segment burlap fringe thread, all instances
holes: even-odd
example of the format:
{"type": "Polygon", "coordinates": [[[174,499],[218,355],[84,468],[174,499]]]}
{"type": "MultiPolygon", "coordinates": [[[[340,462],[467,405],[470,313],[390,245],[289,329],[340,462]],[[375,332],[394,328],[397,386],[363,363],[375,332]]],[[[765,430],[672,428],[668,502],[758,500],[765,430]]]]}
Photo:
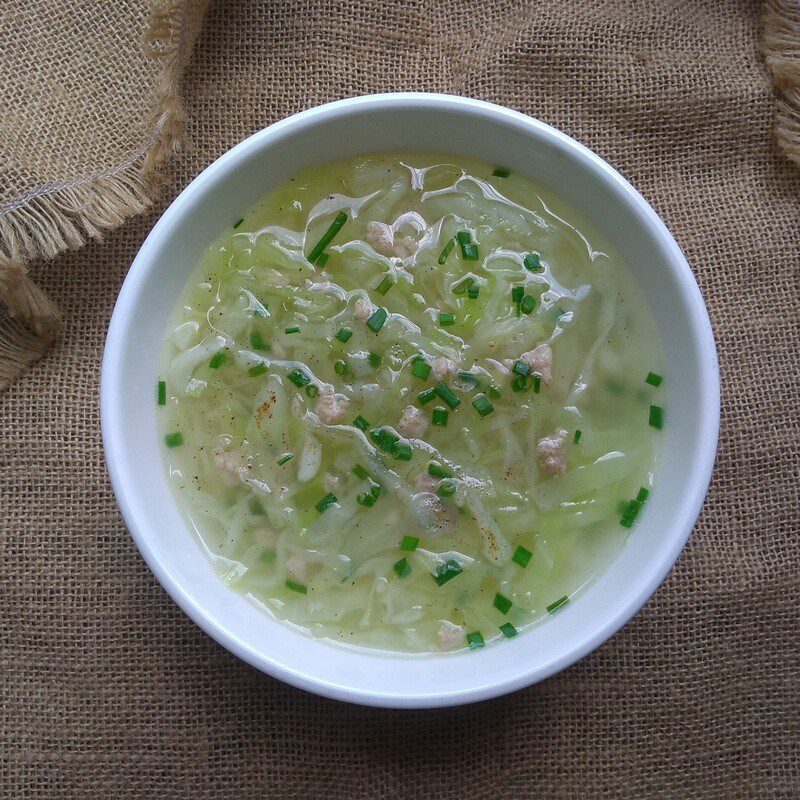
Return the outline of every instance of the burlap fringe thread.
{"type": "Polygon", "coordinates": [[[151,137],[128,161],[105,173],[96,173],[61,184],[34,188],[0,210],[0,391],[6,388],[32,363],[49,349],[60,327],[60,313],[48,296],[28,277],[27,264],[37,259],[54,257],[65,250],[81,247],[88,238],[100,239],[103,231],[118,227],[130,216],[142,212],[150,205],[163,178],[162,167],[170,156],[181,146],[186,115],[180,92],[180,80],[209,0],[171,0],[159,4],[153,9],[144,38],[148,56],[162,60],[158,106],[153,115],[151,137]]]}

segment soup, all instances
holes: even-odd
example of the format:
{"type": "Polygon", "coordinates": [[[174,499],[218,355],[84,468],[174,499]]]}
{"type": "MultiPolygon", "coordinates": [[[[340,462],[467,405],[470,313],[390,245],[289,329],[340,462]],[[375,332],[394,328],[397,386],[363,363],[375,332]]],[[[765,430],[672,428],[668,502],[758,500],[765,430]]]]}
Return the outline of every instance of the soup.
{"type": "Polygon", "coordinates": [[[164,345],[158,393],[165,458],[174,494],[224,581],[278,618],[316,636],[360,646],[416,653],[468,650],[514,636],[560,610],[607,567],[626,541],[653,484],[664,412],[660,406],[662,354],[652,315],[629,271],[598,234],[548,192],[521,175],[468,159],[398,153],[366,156],[311,168],[294,176],[231,225],[205,253],[175,311],[164,345]]]}

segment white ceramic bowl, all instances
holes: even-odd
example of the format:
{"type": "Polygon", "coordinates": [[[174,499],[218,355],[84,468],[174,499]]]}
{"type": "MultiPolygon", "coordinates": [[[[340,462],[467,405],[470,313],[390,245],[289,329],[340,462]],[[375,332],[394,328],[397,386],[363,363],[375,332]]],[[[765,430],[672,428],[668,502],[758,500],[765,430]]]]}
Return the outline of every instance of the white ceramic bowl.
{"type": "Polygon", "coordinates": [[[258,669],[291,684],[330,697],[376,706],[427,707],[454,705],[498,696],[541,680],[570,665],[605,641],[636,613],[662,581],[685,545],[706,493],[715,456],[719,423],[719,381],[715,345],[702,297],[682,253],[658,216],[624,178],[597,156],[562,133],[534,119],[494,105],[456,97],[425,94],[388,94],[348,99],[300,113],[256,133],[207,167],[168,208],[142,246],[122,287],[109,328],[102,369],[101,410],[103,436],[110,477],[125,520],[145,560],[168,593],[191,618],[222,645],[258,669]],[[274,620],[248,600],[224,586],[174,504],[165,478],[156,426],[157,359],[169,315],[183,287],[206,247],[258,199],[304,166],[380,150],[413,150],[473,156],[527,175],[552,189],[598,227],[627,261],[651,304],[664,343],[667,381],[665,449],[654,491],[620,556],[600,578],[563,611],[523,635],[476,652],[435,656],[393,656],[324,643],[274,620]]]}

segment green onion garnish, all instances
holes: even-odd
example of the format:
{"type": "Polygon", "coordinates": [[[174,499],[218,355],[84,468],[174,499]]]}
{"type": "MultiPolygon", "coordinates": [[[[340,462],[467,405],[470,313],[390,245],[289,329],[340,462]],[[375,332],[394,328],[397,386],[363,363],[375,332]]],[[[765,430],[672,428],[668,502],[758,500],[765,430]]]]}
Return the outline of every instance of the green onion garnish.
{"type": "Polygon", "coordinates": [[[522,361],[517,360],[515,363],[512,372],[524,378],[530,374],[531,368],[529,365],[522,361]]]}
{"type": "Polygon", "coordinates": [[[456,486],[453,480],[449,479],[443,479],[440,483],[437,489],[437,495],[444,498],[454,495],[456,491],[456,486]]]}
{"type": "Polygon", "coordinates": [[[336,216],[330,226],[309,254],[308,259],[312,264],[324,250],[343,226],[347,220],[347,216],[344,211],[340,211],[336,216]]]}
{"type": "Polygon", "coordinates": [[[463,370],[459,370],[458,375],[461,380],[467,383],[474,387],[479,385],[480,381],[479,377],[473,373],[463,370]]]}
{"type": "Polygon", "coordinates": [[[482,635],[479,631],[474,631],[466,635],[467,642],[470,649],[479,649],[485,645],[484,639],[482,635]]]}
{"type": "Polygon", "coordinates": [[[663,408],[651,404],[649,412],[649,425],[657,429],[663,429],[663,408]]]}
{"type": "Polygon", "coordinates": [[[403,443],[395,444],[392,454],[396,460],[410,461],[412,457],[412,448],[407,444],[403,443]]]}
{"type": "Polygon", "coordinates": [[[297,369],[287,374],[287,379],[299,388],[301,388],[307,385],[311,382],[311,378],[301,369],[297,369]]]}
{"type": "Polygon", "coordinates": [[[415,551],[417,547],[419,542],[419,538],[414,536],[404,535],[399,547],[400,551],[411,552],[415,551]]]}
{"type": "Polygon", "coordinates": [[[275,549],[265,548],[259,556],[259,559],[263,562],[270,563],[275,561],[276,557],[276,553],[275,549]]]}
{"type": "Polygon", "coordinates": [[[632,527],[643,505],[649,496],[649,490],[642,486],[634,499],[625,504],[623,502],[622,517],[619,524],[628,528],[632,527]]]}
{"type": "Polygon", "coordinates": [[[369,329],[375,333],[378,333],[383,326],[387,319],[388,313],[386,309],[381,307],[374,311],[372,315],[367,319],[366,324],[369,329]]]}
{"type": "Polygon", "coordinates": [[[436,406],[433,410],[431,420],[431,425],[445,427],[447,426],[449,414],[448,410],[441,406],[436,406]]]}
{"type": "Polygon", "coordinates": [[[503,633],[506,638],[511,638],[517,635],[519,631],[509,622],[507,622],[500,626],[499,625],[499,630],[503,633]]]}
{"type": "Polygon", "coordinates": [[[453,313],[448,312],[444,313],[439,313],[439,326],[444,327],[453,326],[456,322],[456,315],[453,313]]]}
{"type": "Polygon", "coordinates": [[[444,382],[439,382],[434,389],[435,393],[448,405],[451,410],[453,410],[459,405],[461,401],[444,382]]]}
{"type": "Polygon", "coordinates": [[[526,392],[530,390],[534,384],[534,380],[533,376],[523,377],[517,374],[512,381],[512,391],[519,393],[522,392],[526,392]]]}
{"type": "Polygon", "coordinates": [[[226,354],[221,351],[214,354],[209,361],[208,365],[210,369],[217,369],[224,365],[226,361],[226,354]]]}
{"type": "Polygon", "coordinates": [[[157,404],[162,406],[166,404],[166,382],[159,379],[157,387],[157,404]]]}
{"type": "Polygon", "coordinates": [[[353,335],[353,331],[348,328],[342,328],[335,334],[335,338],[342,343],[346,343],[353,335]]]}
{"type": "Polygon", "coordinates": [[[321,268],[325,266],[329,258],[329,254],[324,252],[317,257],[313,263],[321,268]]]}
{"type": "Polygon", "coordinates": [[[649,490],[642,486],[637,494],[636,501],[642,504],[646,501],[649,496],[649,490]]]}
{"type": "Polygon", "coordinates": [[[382,361],[382,356],[371,352],[368,355],[368,359],[370,366],[376,369],[381,365],[382,361]]]}
{"type": "Polygon", "coordinates": [[[581,429],[576,429],[574,435],[573,440],[573,444],[577,444],[580,442],[582,433],[581,429]]]}
{"type": "Polygon", "coordinates": [[[517,304],[521,302],[525,294],[524,287],[520,286],[513,286],[511,293],[512,301],[517,304]]]}
{"type": "Polygon", "coordinates": [[[267,367],[264,363],[260,363],[253,366],[248,369],[248,373],[251,377],[255,377],[266,372],[267,372],[267,367]]]}
{"type": "Polygon", "coordinates": [[[494,383],[490,383],[486,388],[486,394],[490,397],[495,399],[499,399],[502,395],[500,389],[494,383]]]}
{"type": "Polygon", "coordinates": [[[319,388],[313,384],[309,384],[305,389],[307,396],[311,398],[315,398],[319,393],[319,388]]]}
{"type": "Polygon", "coordinates": [[[646,383],[655,387],[658,387],[662,383],[663,377],[651,371],[648,374],[645,380],[646,383]]]}
{"type": "Polygon", "coordinates": [[[476,284],[474,284],[469,287],[468,292],[468,297],[471,299],[477,299],[479,294],[480,286],[476,284]]]}
{"type": "Polygon", "coordinates": [[[294,326],[290,326],[285,328],[284,331],[285,334],[292,334],[300,332],[300,327],[296,325],[294,326]]]}
{"type": "Polygon", "coordinates": [[[289,461],[293,458],[293,453],[285,453],[277,462],[278,465],[281,466],[289,461]]]}
{"type": "Polygon", "coordinates": [[[412,375],[422,380],[427,380],[432,368],[422,357],[417,357],[413,363],[412,370],[412,375]]]}
{"type": "Polygon", "coordinates": [[[449,559],[438,565],[435,572],[432,576],[437,585],[441,586],[456,577],[464,571],[461,565],[456,559],[449,559]]]}
{"type": "Polygon", "coordinates": [[[238,221],[233,224],[233,229],[238,229],[244,221],[244,218],[240,218],[238,221]]]}
{"type": "Polygon", "coordinates": [[[425,405],[436,397],[437,393],[435,388],[430,388],[425,390],[424,390],[418,394],[418,401],[421,405],[425,405]]]}
{"type": "Polygon", "coordinates": [[[455,236],[446,243],[440,254],[438,258],[438,264],[443,265],[453,248],[456,242],[455,236]]]}
{"type": "Polygon", "coordinates": [[[471,243],[472,239],[470,231],[459,231],[456,235],[459,244],[462,245],[471,243]]]}
{"type": "Polygon", "coordinates": [[[250,341],[252,349],[257,350],[268,350],[269,346],[264,339],[261,333],[257,331],[251,332],[250,341]]]}
{"type": "Polygon", "coordinates": [[[366,507],[370,507],[374,506],[377,499],[373,494],[369,493],[370,494],[364,493],[366,494],[358,494],[356,498],[356,502],[360,505],[366,507]]]}
{"type": "Polygon", "coordinates": [[[337,359],[334,364],[334,371],[337,375],[342,376],[346,376],[349,370],[348,365],[346,361],[342,359],[337,359]]]}
{"type": "Polygon", "coordinates": [[[251,514],[255,516],[263,516],[265,513],[263,506],[259,500],[253,500],[250,504],[249,509],[251,514]]]}
{"type": "Polygon", "coordinates": [[[533,376],[533,389],[534,393],[539,393],[541,388],[541,376],[537,374],[533,376]]]}
{"type": "Polygon", "coordinates": [[[307,595],[307,587],[303,584],[287,579],[285,582],[285,587],[290,590],[296,592],[300,594],[307,595]]]}
{"type": "Polygon", "coordinates": [[[427,471],[430,476],[438,478],[449,478],[453,475],[438,463],[434,461],[428,463],[427,471]]]}
{"type": "Polygon", "coordinates": [[[360,464],[355,464],[351,470],[353,474],[362,479],[371,479],[370,473],[360,464]]]}
{"type": "Polygon", "coordinates": [[[500,593],[496,593],[494,598],[493,605],[498,610],[503,614],[507,614],[513,605],[512,601],[507,598],[500,593]]]}
{"type": "Polygon", "coordinates": [[[385,275],[376,288],[376,292],[382,295],[386,295],[389,290],[391,289],[395,282],[393,278],[389,275],[385,275]]]}
{"type": "Polygon", "coordinates": [[[164,440],[167,447],[172,448],[182,445],[184,442],[183,434],[180,432],[173,432],[166,435],[164,440]]]}
{"type": "Polygon", "coordinates": [[[370,431],[369,435],[373,442],[383,451],[389,453],[393,452],[400,438],[385,427],[379,427],[370,431]]]}
{"type": "Polygon", "coordinates": [[[521,545],[516,548],[511,560],[523,568],[526,568],[534,554],[529,550],[521,545]]]}
{"type": "Polygon", "coordinates": [[[411,568],[409,563],[406,558],[402,558],[393,565],[393,570],[401,579],[407,576],[411,572],[411,568]]]}
{"type": "Polygon", "coordinates": [[[317,502],[316,507],[319,513],[323,513],[332,505],[338,502],[337,497],[332,493],[327,493],[321,500],[317,502]]]}
{"type": "Polygon", "coordinates": [[[470,243],[461,245],[462,256],[464,260],[475,261],[479,260],[479,252],[477,244],[473,243],[470,243]]]}
{"type": "Polygon", "coordinates": [[[546,607],[547,613],[552,614],[563,606],[569,601],[569,597],[566,594],[546,607]]]}
{"type": "Polygon", "coordinates": [[[531,314],[535,308],[536,301],[534,297],[527,294],[523,296],[520,305],[521,312],[527,315],[531,314]]]}
{"type": "Polygon", "coordinates": [[[492,173],[493,177],[505,178],[509,177],[511,173],[507,170],[502,168],[496,168],[492,173]]]}
{"type": "Polygon", "coordinates": [[[539,253],[530,253],[524,257],[523,262],[526,269],[533,272],[539,272],[544,270],[543,266],[541,264],[539,253]]]}
{"type": "Polygon", "coordinates": [[[474,279],[470,277],[467,277],[452,287],[452,292],[457,295],[462,295],[466,292],[472,287],[474,283],[474,279]]]}
{"type": "Polygon", "coordinates": [[[493,405],[486,395],[479,395],[472,401],[472,405],[481,417],[485,417],[486,416],[494,411],[494,407],[493,405]]]}

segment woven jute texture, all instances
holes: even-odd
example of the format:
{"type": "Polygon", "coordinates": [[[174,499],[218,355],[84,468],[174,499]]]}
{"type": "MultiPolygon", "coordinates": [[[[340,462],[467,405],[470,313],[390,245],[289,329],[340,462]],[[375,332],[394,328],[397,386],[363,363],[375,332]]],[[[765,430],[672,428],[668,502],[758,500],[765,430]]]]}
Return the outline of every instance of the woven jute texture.
{"type": "MultiPolygon", "coordinates": [[[[413,798],[593,800],[597,798],[799,798],[799,561],[798,244],[800,240],[800,175],[772,136],[776,100],[760,49],[763,8],[750,2],[699,0],[508,2],[282,0],[211,5],[184,87],[192,149],[174,165],[172,183],[156,208],[80,251],[65,255],[33,276],[63,312],[64,330],[52,353],[0,397],[0,555],[3,559],[0,604],[0,786],[5,798],[413,798]],[[639,615],[606,645],[551,680],[499,700],[446,711],[397,712],[353,707],[291,689],[241,664],[185,618],[150,575],[125,530],[107,482],[99,435],[98,384],[103,338],[117,291],[133,256],[170,196],[226,148],[274,120],[323,101],[382,90],[440,90],[498,102],[545,120],[575,136],[620,169],[647,197],[683,246],[709,306],[720,354],[724,389],[721,440],[715,476],[701,519],[675,569],[639,615]]],[[[786,51],[773,64],[790,92],[792,38],[780,36],[786,51]]],[[[781,25],[798,8],[783,3],[781,25]]]]}
{"type": "Polygon", "coordinates": [[[27,273],[32,260],[52,257],[122,223],[126,218],[147,208],[159,184],[164,162],[182,141],[184,115],[179,82],[200,26],[207,0],[116,0],[112,3],[87,3],[82,0],[5,0],[0,3],[0,391],[49,347],[59,327],[59,309],[27,273]]]}

